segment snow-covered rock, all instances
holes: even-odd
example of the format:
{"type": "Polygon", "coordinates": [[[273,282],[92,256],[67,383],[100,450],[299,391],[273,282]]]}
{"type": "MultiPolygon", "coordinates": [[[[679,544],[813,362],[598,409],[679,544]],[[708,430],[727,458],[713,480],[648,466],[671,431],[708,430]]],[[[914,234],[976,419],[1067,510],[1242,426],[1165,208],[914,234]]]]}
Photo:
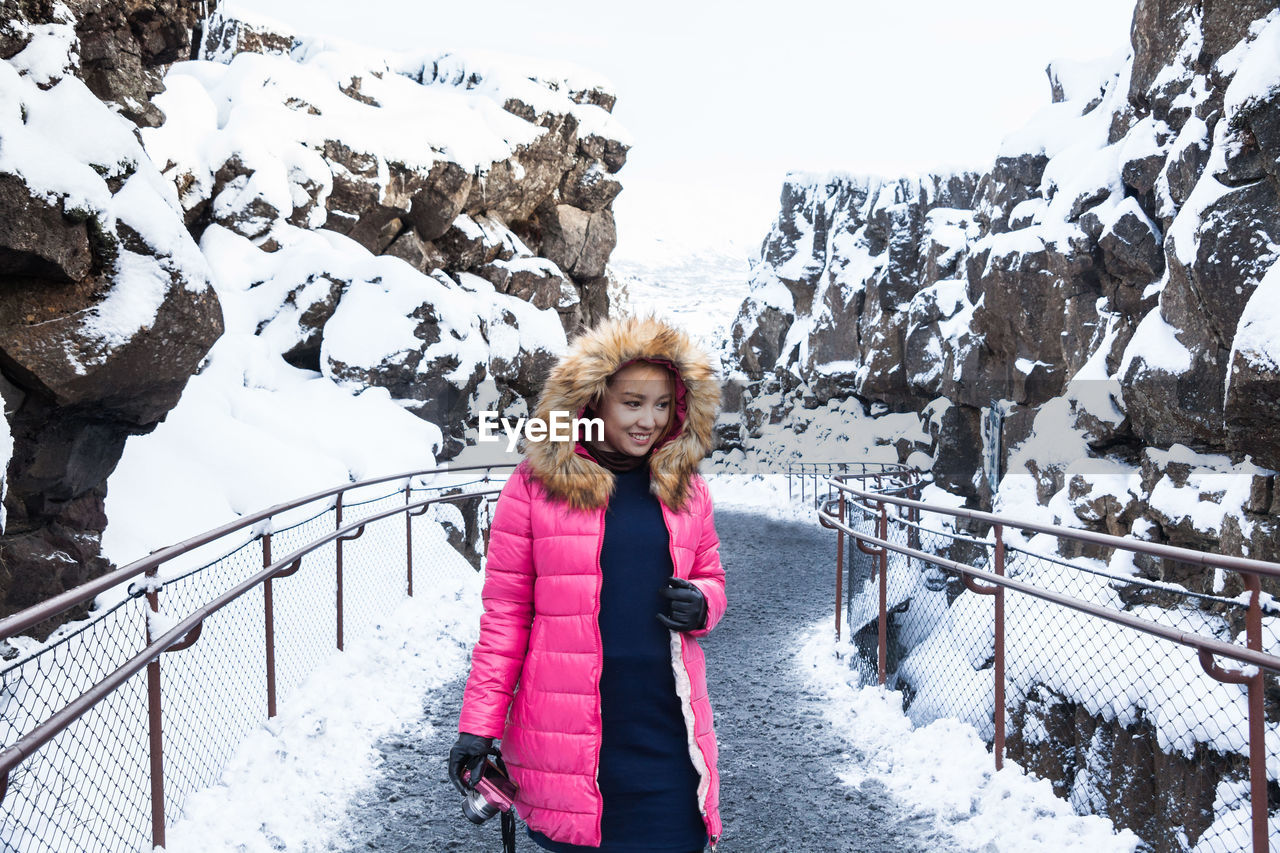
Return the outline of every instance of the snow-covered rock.
{"type": "MultiPolygon", "coordinates": [[[[1005,412],[996,445],[1005,472],[1014,449],[1029,437],[1037,410],[1058,397],[1070,402],[1054,432],[1081,435],[1086,453],[1137,451],[1182,442],[1203,450],[1250,454],[1259,465],[1280,469],[1280,412],[1275,411],[1270,287],[1260,287],[1280,255],[1280,183],[1275,176],[1280,141],[1280,18],[1269,4],[1244,1],[1210,9],[1143,1],[1137,5],[1134,53],[1094,63],[1055,62],[1048,68],[1052,101],[1025,127],[1007,136],[990,170],[981,176],[931,177],[917,183],[849,175],[791,175],[783,189],[779,216],[752,271],[751,290],[734,325],[731,358],[755,381],[767,377],[820,398],[853,394],[866,403],[922,412],[939,395],[963,409],[949,414],[935,450],[935,472],[976,502],[990,502],[997,484],[982,482],[978,420],[998,407],[1005,412]]],[[[1066,488],[1061,464],[1028,459],[1055,489],[1066,488]]]]}
{"type": "Polygon", "coordinates": [[[145,96],[160,89],[158,64],[171,61],[188,47],[189,8],[177,3],[141,4],[169,17],[156,21],[141,9],[112,6],[84,9],[58,3],[5,5],[0,85],[0,343],[5,381],[0,383],[14,446],[7,481],[8,534],[0,540],[0,558],[6,569],[0,591],[0,614],[31,604],[102,572],[108,565],[99,555],[105,485],[127,436],[151,430],[177,402],[187,382],[222,331],[222,317],[206,261],[185,226],[176,193],[138,143],[134,121],[154,124],[162,118],[145,96]]]}
{"type": "Polygon", "coordinates": [[[197,20],[193,5],[156,0],[122,9],[99,3],[3,4],[0,38],[0,335],[4,396],[15,445],[7,484],[10,534],[0,539],[6,612],[54,594],[108,568],[99,551],[107,476],[112,475],[110,558],[123,561],[192,533],[192,518],[212,526],[278,496],[274,483],[308,489],[321,473],[340,480],[435,464],[460,452],[477,408],[528,409],[570,331],[609,312],[608,260],[616,241],[612,208],[630,141],[611,113],[615,98],[605,80],[578,68],[477,53],[390,53],[292,33],[234,3],[212,3],[210,18],[197,20]],[[209,438],[208,423],[235,446],[215,469],[185,457],[209,438]],[[316,435],[295,435],[287,452],[267,427],[293,423],[292,409],[306,412],[316,435]],[[164,470],[171,487],[158,500],[156,477],[164,470]],[[174,504],[197,507],[183,520],[169,510],[174,504]]]}

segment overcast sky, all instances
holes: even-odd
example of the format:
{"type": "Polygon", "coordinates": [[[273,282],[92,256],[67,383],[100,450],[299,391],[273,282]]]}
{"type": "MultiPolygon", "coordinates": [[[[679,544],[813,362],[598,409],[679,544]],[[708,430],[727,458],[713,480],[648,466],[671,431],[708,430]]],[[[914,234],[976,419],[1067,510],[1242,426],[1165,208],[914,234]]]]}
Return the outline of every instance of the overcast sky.
{"type": "Polygon", "coordinates": [[[547,0],[433,3],[408,0],[236,0],[238,4],[289,24],[300,32],[330,35],[393,48],[478,48],[574,62],[606,76],[620,97],[614,112],[632,134],[634,147],[620,177],[626,189],[615,203],[623,245],[644,235],[680,232],[692,246],[741,241],[757,244],[774,213],[782,180],[790,170],[838,170],[898,174],[961,165],[981,168],[989,163],[1000,140],[1050,100],[1045,65],[1056,56],[1089,61],[1128,49],[1133,0],[775,0],[769,3],[656,0],[643,4],[547,0]]]}

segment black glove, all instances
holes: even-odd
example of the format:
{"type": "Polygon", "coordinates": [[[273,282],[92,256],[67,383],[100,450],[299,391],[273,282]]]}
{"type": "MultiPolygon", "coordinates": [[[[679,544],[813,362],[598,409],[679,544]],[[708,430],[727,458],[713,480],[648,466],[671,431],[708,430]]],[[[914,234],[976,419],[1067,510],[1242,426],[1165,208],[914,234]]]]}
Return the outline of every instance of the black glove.
{"type": "Polygon", "coordinates": [[[664,614],[658,614],[657,619],[670,630],[684,632],[703,628],[706,622],[707,610],[705,596],[691,581],[673,577],[667,579],[667,586],[660,590],[660,594],[669,600],[670,617],[664,614]]]}
{"type": "Polygon", "coordinates": [[[479,736],[467,733],[461,733],[450,751],[448,761],[448,773],[450,779],[461,794],[466,795],[469,789],[461,776],[465,768],[474,781],[476,771],[493,745],[493,738],[479,736]]]}

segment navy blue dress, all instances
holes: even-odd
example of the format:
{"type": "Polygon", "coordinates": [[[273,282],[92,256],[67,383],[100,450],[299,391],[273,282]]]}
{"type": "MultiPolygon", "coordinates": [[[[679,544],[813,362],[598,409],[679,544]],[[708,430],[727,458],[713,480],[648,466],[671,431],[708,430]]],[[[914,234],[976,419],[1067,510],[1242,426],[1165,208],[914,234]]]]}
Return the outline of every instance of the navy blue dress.
{"type": "Polygon", "coordinates": [[[675,687],[669,632],[654,616],[667,610],[667,601],[659,592],[673,572],[668,533],[658,499],[649,492],[650,480],[647,465],[616,475],[616,487],[606,511],[604,539],[600,559],[603,575],[599,621],[605,659],[600,684],[603,732],[598,779],[603,800],[602,845],[598,848],[559,843],[531,830],[528,835],[541,847],[560,853],[687,853],[703,850],[708,839],[695,796],[700,779],[691,761],[684,719],[675,687]]]}

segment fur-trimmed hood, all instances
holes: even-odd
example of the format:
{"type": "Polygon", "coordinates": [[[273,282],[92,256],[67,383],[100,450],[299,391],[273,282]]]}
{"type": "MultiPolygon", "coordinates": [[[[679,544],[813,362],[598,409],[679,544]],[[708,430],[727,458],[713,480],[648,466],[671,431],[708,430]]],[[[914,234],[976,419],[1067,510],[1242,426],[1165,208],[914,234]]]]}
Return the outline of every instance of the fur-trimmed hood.
{"type": "MultiPolygon", "coordinates": [[[[691,479],[713,445],[713,429],[720,401],[720,386],[707,355],[681,330],[656,317],[628,317],[606,320],[579,335],[550,373],[536,406],[535,417],[550,422],[552,412],[567,412],[571,418],[581,417],[593,400],[602,399],[610,376],[631,361],[643,359],[667,363],[676,373],[675,422],[663,441],[650,452],[651,491],[672,510],[683,509],[691,479]]],[[[593,460],[579,442],[542,440],[527,441],[524,449],[530,473],[551,495],[580,510],[604,507],[614,489],[614,474],[593,460]]]]}

